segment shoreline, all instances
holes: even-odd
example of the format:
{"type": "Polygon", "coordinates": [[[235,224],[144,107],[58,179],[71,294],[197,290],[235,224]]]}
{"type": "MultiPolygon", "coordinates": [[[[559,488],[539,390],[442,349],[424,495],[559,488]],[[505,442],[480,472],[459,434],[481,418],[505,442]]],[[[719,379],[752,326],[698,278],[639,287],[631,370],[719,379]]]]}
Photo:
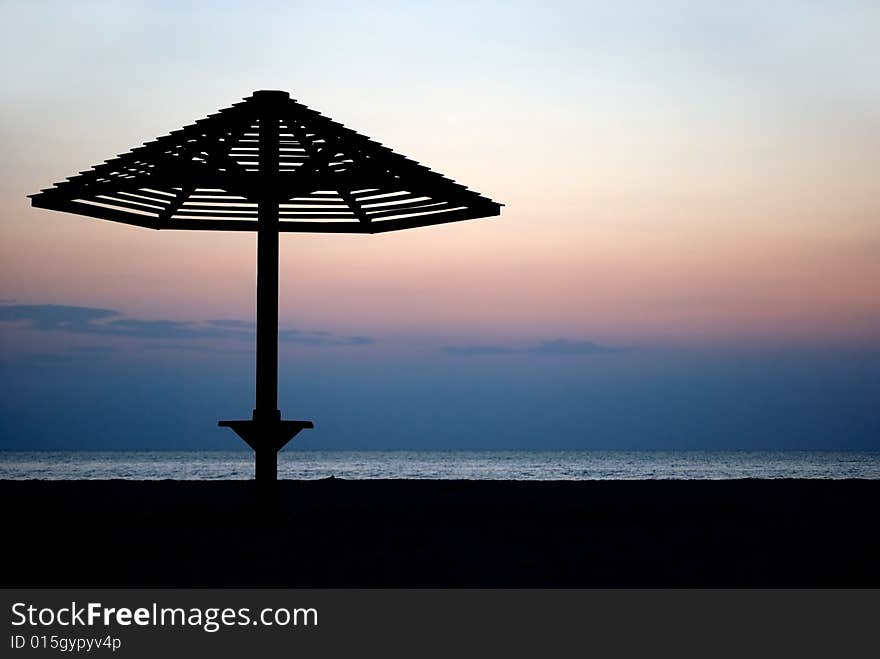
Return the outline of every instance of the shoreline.
{"type": "MultiPolygon", "coordinates": [[[[445,451],[366,451],[301,449],[284,451],[279,454],[279,477],[286,480],[315,480],[332,476],[348,479],[536,480],[699,480],[755,478],[764,479],[880,479],[880,452],[856,451],[529,451],[522,450],[502,451],[455,450],[445,451]]],[[[115,479],[121,476],[125,480],[251,480],[254,468],[252,451],[186,451],[0,452],[0,479],[17,480],[40,479],[54,480],[115,479]]]]}
{"type": "Polygon", "coordinates": [[[864,479],[633,480],[625,481],[350,480],[330,479],[279,482],[279,510],[273,518],[260,514],[253,481],[107,480],[0,480],[6,541],[4,587],[331,587],[880,587],[880,536],[875,519],[880,505],[880,481],[864,479]]]}

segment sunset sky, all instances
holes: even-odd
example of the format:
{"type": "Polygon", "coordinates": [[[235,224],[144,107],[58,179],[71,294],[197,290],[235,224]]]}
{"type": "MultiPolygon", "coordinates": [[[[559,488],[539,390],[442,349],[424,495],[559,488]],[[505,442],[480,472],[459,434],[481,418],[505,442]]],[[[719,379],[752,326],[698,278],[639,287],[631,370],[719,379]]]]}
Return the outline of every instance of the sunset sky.
{"type": "Polygon", "coordinates": [[[237,448],[238,439],[214,424],[251,413],[256,238],[249,234],[153,231],[29,207],[27,195],[237,101],[257,89],[283,89],[303,103],[505,205],[500,217],[372,236],[290,234],[281,236],[281,408],[289,418],[314,418],[317,428],[299,443],[309,447],[420,448],[880,448],[880,5],[870,2],[627,2],[220,2],[4,2],[0,7],[0,142],[0,448],[237,448]]]}

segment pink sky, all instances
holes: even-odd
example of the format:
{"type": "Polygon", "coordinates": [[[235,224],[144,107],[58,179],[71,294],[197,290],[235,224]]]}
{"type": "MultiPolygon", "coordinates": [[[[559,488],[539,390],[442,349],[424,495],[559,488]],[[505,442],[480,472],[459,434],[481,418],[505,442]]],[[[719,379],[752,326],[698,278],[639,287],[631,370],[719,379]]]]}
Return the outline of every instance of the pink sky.
{"type": "MultiPolygon", "coordinates": [[[[109,46],[85,23],[79,41],[60,37],[65,21],[59,6],[44,35],[48,51],[9,75],[3,88],[2,132],[7,149],[0,170],[0,299],[33,305],[51,303],[112,308],[137,317],[174,319],[251,318],[254,310],[254,236],[150,231],[30,208],[25,195],[235,101],[260,86],[288,89],[299,100],[506,205],[502,217],[379,236],[284,235],[281,246],[281,320],[291,326],[386,336],[518,340],[564,337],[617,344],[832,343],[876,344],[880,339],[880,129],[880,87],[875,83],[880,37],[865,17],[829,16],[804,8],[794,30],[784,15],[680,8],[677,21],[650,14],[646,23],[627,22],[640,3],[619,14],[562,3],[581,32],[557,16],[495,6],[508,37],[486,46],[477,29],[460,34],[459,53],[445,61],[416,39],[405,44],[411,60],[389,67],[402,43],[378,45],[372,56],[381,63],[367,94],[361,64],[340,55],[322,76],[293,69],[307,47],[275,39],[282,28],[262,27],[269,42],[256,46],[275,63],[261,68],[251,58],[234,67],[225,55],[223,33],[235,23],[253,37],[258,29],[231,8],[205,19],[197,48],[168,36],[181,51],[179,71],[163,60],[156,69],[126,50],[122,62],[102,59],[109,46]],[[515,44],[536,24],[546,37],[530,56],[515,44]],[[434,73],[433,83],[401,84],[410,65],[434,73]],[[95,69],[68,85],[65,57],[95,69]],[[711,24],[732,38],[708,45],[701,36],[711,24]],[[575,37],[566,48],[554,47],[554,37],[575,37]],[[142,71],[139,85],[128,74],[142,71]],[[206,62],[197,73],[192,59],[206,62]]],[[[173,17],[144,10],[108,12],[120,37],[142,38],[135,26],[144,19],[194,26],[200,18],[187,12],[173,17]]],[[[399,21],[455,21],[459,7],[448,14],[424,8],[399,21]]],[[[335,36],[357,32],[357,16],[338,18],[335,36]]]]}

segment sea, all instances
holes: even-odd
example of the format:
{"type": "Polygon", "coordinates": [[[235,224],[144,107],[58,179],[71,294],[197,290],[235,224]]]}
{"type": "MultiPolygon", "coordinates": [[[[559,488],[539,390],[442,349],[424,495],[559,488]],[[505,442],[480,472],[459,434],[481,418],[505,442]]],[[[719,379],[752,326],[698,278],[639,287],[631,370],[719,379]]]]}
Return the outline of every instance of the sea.
{"type": "MultiPolygon", "coordinates": [[[[857,452],[805,451],[397,451],[292,450],[279,453],[279,479],[457,479],[480,480],[673,480],[764,479],[798,478],[803,479],[880,479],[880,451],[857,452]]],[[[249,451],[194,451],[180,452],[158,451],[46,451],[34,452],[0,451],[0,479],[89,480],[94,479],[173,480],[244,480],[253,478],[253,457],[249,451]]]]}

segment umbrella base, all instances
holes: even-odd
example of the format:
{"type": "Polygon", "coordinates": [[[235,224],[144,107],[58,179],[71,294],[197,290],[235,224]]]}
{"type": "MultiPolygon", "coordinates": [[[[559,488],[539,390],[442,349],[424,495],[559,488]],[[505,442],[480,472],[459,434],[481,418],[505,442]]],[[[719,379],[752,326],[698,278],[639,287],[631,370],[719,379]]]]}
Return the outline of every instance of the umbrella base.
{"type": "Polygon", "coordinates": [[[267,483],[274,483],[277,479],[277,453],[282,448],[301,431],[305,429],[312,429],[315,425],[310,421],[281,420],[279,412],[276,418],[268,418],[245,420],[230,420],[217,422],[220,427],[229,427],[245,441],[255,452],[255,477],[258,482],[267,483]]]}

